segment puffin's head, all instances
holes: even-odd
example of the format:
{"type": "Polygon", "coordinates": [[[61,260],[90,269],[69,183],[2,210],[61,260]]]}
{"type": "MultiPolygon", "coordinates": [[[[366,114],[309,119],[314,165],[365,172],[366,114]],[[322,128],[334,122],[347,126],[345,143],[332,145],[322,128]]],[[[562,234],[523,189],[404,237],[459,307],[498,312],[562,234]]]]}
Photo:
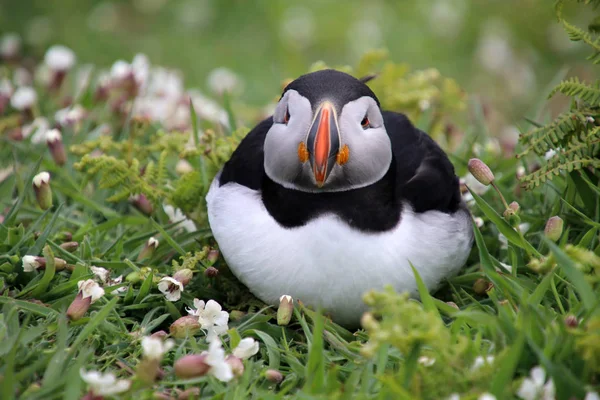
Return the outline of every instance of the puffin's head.
{"type": "Polygon", "coordinates": [[[267,133],[264,145],[264,165],[266,173],[272,180],[287,188],[310,192],[333,191],[342,191],[367,186],[380,180],[388,170],[392,159],[391,144],[385,128],[378,100],[369,87],[359,80],[347,74],[333,70],[323,70],[301,76],[286,87],[273,115],[273,124],[267,133]]]}

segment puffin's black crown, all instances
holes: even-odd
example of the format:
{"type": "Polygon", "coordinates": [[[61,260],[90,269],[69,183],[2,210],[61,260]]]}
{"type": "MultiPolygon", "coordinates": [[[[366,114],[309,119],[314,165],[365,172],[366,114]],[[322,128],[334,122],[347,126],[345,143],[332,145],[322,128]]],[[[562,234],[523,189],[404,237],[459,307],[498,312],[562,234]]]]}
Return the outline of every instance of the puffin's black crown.
{"type": "Polygon", "coordinates": [[[283,94],[289,90],[295,90],[300,94],[309,100],[313,108],[317,107],[323,100],[328,100],[334,103],[338,111],[349,102],[364,96],[370,96],[379,104],[377,97],[367,85],[358,79],[348,74],[331,69],[326,69],[303,75],[292,82],[285,88],[283,94]]]}

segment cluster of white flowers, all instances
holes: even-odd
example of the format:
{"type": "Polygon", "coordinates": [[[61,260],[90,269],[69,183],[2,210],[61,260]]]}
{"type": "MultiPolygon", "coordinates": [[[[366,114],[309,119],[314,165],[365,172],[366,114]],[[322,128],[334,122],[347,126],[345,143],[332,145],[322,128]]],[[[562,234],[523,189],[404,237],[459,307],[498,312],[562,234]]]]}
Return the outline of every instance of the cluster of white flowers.
{"type": "Polygon", "coordinates": [[[193,302],[195,309],[187,309],[189,315],[197,317],[201,327],[206,333],[208,341],[212,341],[227,332],[228,329],[229,313],[223,310],[220,304],[213,300],[209,300],[206,303],[202,300],[196,298],[193,302]]]}

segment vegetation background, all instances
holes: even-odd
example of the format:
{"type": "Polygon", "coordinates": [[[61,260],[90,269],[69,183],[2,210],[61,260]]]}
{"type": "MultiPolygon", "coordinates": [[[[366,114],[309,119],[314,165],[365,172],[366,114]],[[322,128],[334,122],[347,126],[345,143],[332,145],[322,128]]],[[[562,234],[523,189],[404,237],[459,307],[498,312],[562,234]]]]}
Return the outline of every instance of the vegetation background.
{"type": "Polygon", "coordinates": [[[464,399],[597,399],[600,374],[600,194],[599,183],[600,95],[596,63],[600,54],[598,0],[514,0],[324,1],[95,0],[12,0],[0,2],[0,294],[0,398],[55,399],[145,398],[464,399]],[[272,108],[286,80],[329,64],[359,76],[379,74],[370,84],[386,108],[404,112],[447,150],[464,184],[463,194],[473,213],[476,243],[464,270],[432,297],[420,286],[420,303],[389,291],[364,296],[372,310],[363,317],[362,329],[352,333],[298,302],[283,301],[278,310],[265,307],[234,279],[218,252],[207,223],[203,199],[212,178],[246,132],[272,108]],[[472,157],[491,167],[476,179],[467,170],[472,157]],[[77,62],[62,50],[52,53],[58,43],[73,50],[77,62]],[[20,48],[13,55],[15,35],[21,37],[20,48]]]}

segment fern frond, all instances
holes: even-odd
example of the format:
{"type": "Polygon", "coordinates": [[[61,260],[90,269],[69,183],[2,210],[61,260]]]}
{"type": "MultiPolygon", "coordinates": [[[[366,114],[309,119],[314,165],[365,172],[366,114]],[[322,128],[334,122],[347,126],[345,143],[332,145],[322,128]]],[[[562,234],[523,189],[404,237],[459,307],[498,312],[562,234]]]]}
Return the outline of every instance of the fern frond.
{"type": "Polygon", "coordinates": [[[597,82],[593,86],[581,81],[576,77],[573,77],[562,82],[552,90],[548,97],[550,98],[559,92],[568,96],[579,98],[591,106],[596,107],[600,106],[600,90],[597,82]]]}
{"type": "Polygon", "coordinates": [[[564,28],[568,34],[571,41],[581,41],[590,47],[594,51],[587,59],[591,61],[595,64],[600,63],[600,38],[594,40],[591,34],[575,26],[570,24],[564,20],[561,20],[564,28]]]}
{"type": "Polygon", "coordinates": [[[574,111],[563,114],[557,118],[549,125],[534,129],[526,133],[521,135],[520,139],[525,142],[528,147],[516,157],[520,158],[524,156],[532,150],[540,156],[550,149],[563,146],[563,139],[577,129],[581,128],[587,121],[585,115],[578,111],[574,111]]]}

